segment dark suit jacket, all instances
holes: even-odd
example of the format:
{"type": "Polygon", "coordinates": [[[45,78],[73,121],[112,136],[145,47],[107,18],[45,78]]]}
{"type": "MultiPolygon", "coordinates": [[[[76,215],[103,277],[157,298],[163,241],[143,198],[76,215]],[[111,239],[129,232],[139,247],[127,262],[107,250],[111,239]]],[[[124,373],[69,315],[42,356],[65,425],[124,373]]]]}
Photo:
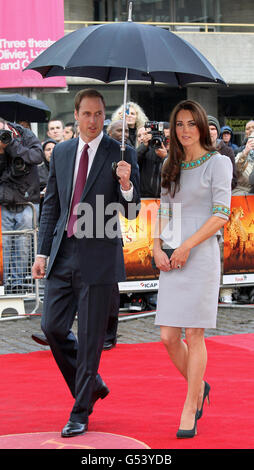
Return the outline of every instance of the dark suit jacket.
{"type": "MultiPolygon", "coordinates": [[[[126,147],[125,160],[132,165],[131,180],[133,184],[133,203],[131,212],[128,202],[122,196],[119,183],[112,176],[112,162],[121,160],[120,143],[104,134],[93,161],[81,199],[90,209],[90,214],[89,225],[84,226],[90,235],[76,239],[80,249],[80,267],[83,279],[88,284],[109,284],[125,280],[125,273],[122,246],[122,241],[120,237],[111,238],[104,229],[112,220],[112,214],[105,214],[105,208],[110,208],[109,204],[120,202],[127,218],[133,218],[137,216],[140,202],[139,191],[139,174],[135,150],[130,147],[126,147]],[[135,203],[138,209],[133,212],[133,205],[136,209],[135,203]]],[[[41,217],[38,244],[38,254],[50,256],[47,272],[47,278],[49,276],[61,243],[67,222],[72,191],[72,184],[78,139],[72,139],[55,146],[50,163],[50,172],[41,217]]]]}

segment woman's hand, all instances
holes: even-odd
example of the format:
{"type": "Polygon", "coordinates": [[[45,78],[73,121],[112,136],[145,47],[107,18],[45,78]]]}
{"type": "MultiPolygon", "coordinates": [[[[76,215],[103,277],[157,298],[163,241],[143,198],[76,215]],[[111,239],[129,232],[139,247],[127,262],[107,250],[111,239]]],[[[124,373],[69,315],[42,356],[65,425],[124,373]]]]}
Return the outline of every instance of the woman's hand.
{"type": "Polygon", "coordinates": [[[161,248],[157,248],[156,251],[154,248],[154,260],[156,265],[159,270],[167,272],[168,271],[171,269],[170,261],[167,255],[161,248]]]}
{"type": "Polygon", "coordinates": [[[181,246],[175,249],[170,259],[170,263],[171,269],[180,269],[184,267],[185,263],[186,263],[190,253],[190,249],[187,245],[183,243],[181,246]]]}

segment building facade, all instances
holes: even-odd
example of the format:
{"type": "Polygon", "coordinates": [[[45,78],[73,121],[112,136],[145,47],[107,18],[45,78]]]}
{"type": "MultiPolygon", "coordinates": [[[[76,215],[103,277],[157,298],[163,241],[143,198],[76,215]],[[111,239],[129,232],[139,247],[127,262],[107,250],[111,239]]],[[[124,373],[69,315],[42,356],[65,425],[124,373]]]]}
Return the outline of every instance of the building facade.
{"type": "MultiPolygon", "coordinates": [[[[164,85],[157,85],[153,86],[147,84],[133,83],[128,87],[128,99],[137,102],[143,108],[150,119],[159,120],[168,120],[172,109],[181,99],[190,98],[195,99],[203,105],[208,113],[218,117],[221,124],[231,124],[236,134],[237,144],[241,141],[246,120],[254,118],[254,68],[252,64],[252,56],[254,48],[254,17],[253,0],[241,0],[241,8],[238,1],[234,0],[133,0],[132,21],[160,23],[159,26],[164,27],[174,32],[195,46],[214,66],[225,80],[228,86],[194,85],[182,89],[178,89],[164,85]]],[[[67,79],[67,88],[65,91],[37,89],[37,97],[47,103],[52,111],[52,116],[61,119],[65,122],[73,121],[73,99],[76,92],[85,86],[94,86],[104,93],[107,105],[107,118],[110,119],[112,112],[123,102],[123,85],[106,85],[97,83],[92,80],[71,77],[67,79]]],[[[126,21],[128,16],[128,0],[64,0],[65,33],[85,26],[85,22],[126,21]]],[[[39,129],[40,138],[46,129],[40,124],[39,129]]]]}

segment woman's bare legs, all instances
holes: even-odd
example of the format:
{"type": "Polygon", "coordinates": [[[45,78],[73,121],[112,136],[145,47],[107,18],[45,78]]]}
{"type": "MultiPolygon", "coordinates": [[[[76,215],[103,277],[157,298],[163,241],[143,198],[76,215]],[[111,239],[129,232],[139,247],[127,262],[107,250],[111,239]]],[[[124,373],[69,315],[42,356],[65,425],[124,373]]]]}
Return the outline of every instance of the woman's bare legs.
{"type": "Polygon", "coordinates": [[[204,387],[203,377],[205,372],[207,360],[207,353],[204,338],[204,329],[198,328],[186,328],[185,334],[186,336],[186,344],[181,338],[181,328],[173,327],[161,326],[161,339],[166,348],[173,363],[179,371],[188,382],[188,389],[181,417],[180,426],[181,429],[192,429],[194,424],[196,410],[201,407],[204,387]]]}

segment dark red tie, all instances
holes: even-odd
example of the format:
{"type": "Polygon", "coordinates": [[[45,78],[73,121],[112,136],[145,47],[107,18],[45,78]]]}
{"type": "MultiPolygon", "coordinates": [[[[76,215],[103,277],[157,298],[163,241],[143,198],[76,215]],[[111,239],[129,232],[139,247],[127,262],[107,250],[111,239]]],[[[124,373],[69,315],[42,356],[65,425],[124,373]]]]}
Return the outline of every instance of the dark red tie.
{"type": "Polygon", "coordinates": [[[88,144],[85,144],[80,159],[78,171],[72,200],[69,219],[67,230],[67,237],[71,237],[74,233],[74,224],[77,219],[77,215],[74,214],[74,208],[80,201],[84,188],[86,182],[88,166],[88,148],[89,148],[88,144]]]}

